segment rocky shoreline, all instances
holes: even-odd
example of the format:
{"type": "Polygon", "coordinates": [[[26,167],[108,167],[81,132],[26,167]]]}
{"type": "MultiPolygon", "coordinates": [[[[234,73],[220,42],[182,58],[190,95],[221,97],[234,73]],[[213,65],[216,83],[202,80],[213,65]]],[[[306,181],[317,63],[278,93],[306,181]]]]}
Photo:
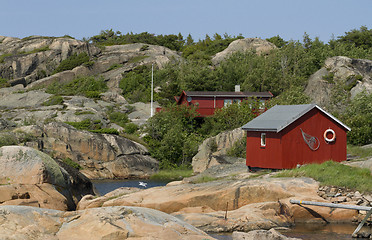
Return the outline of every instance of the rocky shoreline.
{"type": "Polygon", "coordinates": [[[319,183],[309,178],[275,178],[275,173],[263,175],[259,173],[248,173],[241,162],[231,165],[218,165],[208,169],[204,174],[214,174],[218,179],[208,182],[196,183],[197,176],[175,182],[171,182],[166,186],[146,189],[132,188],[120,188],[101,196],[95,195],[91,186],[78,174],[72,175],[46,154],[29,147],[9,146],[0,148],[0,163],[3,170],[0,174],[0,224],[0,238],[9,239],[143,239],[213,239],[204,232],[248,232],[259,229],[264,230],[281,227],[290,227],[299,222],[308,223],[352,223],[360,220],[366,215],[355,210],[333,209],[312,206],[306,207],[289,203],[290,199],[311,201],[343,203],[370,206],[370,195],[333,187],[320,187],[319,183]],[[80,238],[82,234],[87,238],[80,238]]]}

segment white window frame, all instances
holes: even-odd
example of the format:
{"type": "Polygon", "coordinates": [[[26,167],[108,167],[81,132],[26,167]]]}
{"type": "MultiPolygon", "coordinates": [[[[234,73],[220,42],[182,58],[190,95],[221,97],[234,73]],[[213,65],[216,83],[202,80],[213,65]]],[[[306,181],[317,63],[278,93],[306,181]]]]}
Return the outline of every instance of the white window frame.
{"type": "Polygon", "coordinates": [[[265,147],[266,145],[266,133],[261,133],[261,147],[265,147]]]}
{"type": "Polygon", "coordinates": [[[224,107],[228,107],[227,106],[232,104],[233,100],[231,99],[224,99],[224,107]]]}

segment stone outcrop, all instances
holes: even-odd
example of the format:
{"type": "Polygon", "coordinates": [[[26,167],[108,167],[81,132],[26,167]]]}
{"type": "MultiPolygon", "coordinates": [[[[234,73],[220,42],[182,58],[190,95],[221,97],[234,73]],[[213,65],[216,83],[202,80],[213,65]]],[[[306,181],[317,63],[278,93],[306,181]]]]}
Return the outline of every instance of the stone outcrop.
{"type": "Polygon", "coordinates": [[[309,78],[305,93],[312,98],[313,102],[323,107],[328,106],[333,96],[337,86],[341,86],[344,92],[338,94],[346,94],[350,91],[351,98],[355,97],[359,93],[365,90],[370,94],[372,91],[372,61],[364,59],[353,59],[341,56],[336,57],[328,58],[325,62],[324,67],[319,70],[309,78]]]}
{"type": "Polygon", "coordinates": [[[240,128],[234,130],[221,133],[214,137],[209,138],[203,141],[203,143],[199,146],[198,153],[193,157],[192,161],[193,171],[196,173],[200,173],[213,166],[223,164],[230,164],[235,162],[238,160],[235,158],[230,158],[226,156],[227,151],[237,142],[241,140],[245,137],[245,132],[240,128]]]}
{"type": "Polygon", "coordinates": [[[51,74],[61,61],[67,58],[73,54],[78,54],[84,52],[93,57],[98,55],[101,51],[99,48],[85,42],[69,38],[57,38],[37,36],[33,36],[23,39],[7,37],[0,37],[0,55],[4,57],[0,66],[0,76],[6,79],[13,79],[12,86],[22,82],[25,86],[51,74]]]}
{"type": "Polygon", "coordinates": [[[220,63],[224,60],[226,59],[234,53],[238,52],[253,51],[260,55],[267,54],[274,49],[278,48],[273,44],[265,40],[257,38],[246,38],[244,39],[239,39],[232,42],[226,49],[221,52],[217,53],[212,59],[212,64],[216,65],[220,63]]]}
{"type": "Polygon", "coordinates": [[[81,172],[91,179],[95,179],[102,178],[106,179],[123,178],[147,178],[158,170],[158,162],[149,155],[147,149],[142,145],[120,136],[107,134],[98,134],[87,131],[81,131],[77,130],[71,126],[63,123],[53,122],[48,124],[39,126],[36,125],[23,127],[18,129],[37,138],[37,142],[32,142],[28,143],[31,147],[39,148],[43,151],[53,153],[56,158],[61,159],[69,158],[80,165],[82,168],[81,172]]]}
{"type": "Polygon", "coordinates": [[[125,189],[116,192],[114,196],[106,195],[98,198],[88,197],[79,202],[80,209],[95,207],[98,203],[104,207],[113,206],[140,206],[154,209],[169,213],[205,231],[217,232],[234,231],[248,231],[256,229],[268,229],[280,226],[289,226],[293,224],[295,219],[299,222],[324,222],[324,218],[330,222],[350,222],[353,217],[358,216],[358,211],[340,209],[332,210],[327,208],[317,207],[306,208],[288,203],[290,199],[313,201],[326,201],[317,194],[319,184],[313,180],[308,178],[292,179],[272,178],[234,180],[219,180],[200,184],[183,183],[171,184],[165,187],[158,187],[130,193],[125,189]]]}
{"type": "Polygon", "coordinates": [[[150,45],[140,43],[132,44],[108,46],[102,50],[94,45],[90,43],[66,37],[61,37],[57,38],[53,37],[33,36],[22,39],[0,36],[0,77],[10,80],[7,82],[12,86],[20,84],[30,89],[41,86],[45,86],[53,82],[64,82],[69,81],[79,76],[96,75],[102,75],[107,82],[110,89],[114,92],[120,92],[119,85],[123,73],[128,72],[140,65],[149,64],[155,64],[160,68],[170,61],[179,61],[181,57],[176,52],[162,46],[150,45]],[[91,61],[89,65],[82,65],[70,70],[51,75],[61,62],[74,54],[79,54],[81,53],[87,53],[91,61]]]}
{"type": "Polygon", "coordinates": [[[71,210],[75,209],[77,202],[80,201],[81,197],[87,194],[94,194],[92,184],[89,180],[77,173],[71,175],[54,160],[46,154],[29,147],[11,146],[5,146],[0,148],[0,193],[0,204],[5,205],[24,205],[63,210],[71,210]]]}
{"type": "Polygon", "coordinates": [[[0,239],[18,240],[21,239],[38,239],[59,240],[63,239],[80,240],[105,240],[138,239],[191,240],[214,239],[205,233],[182,221],[165,213],[150,209],[135,207],[121,207],[99,208],[90,209],[83,211],[65,212],[61,211],[21,206],[0,206],[0,239]]]}

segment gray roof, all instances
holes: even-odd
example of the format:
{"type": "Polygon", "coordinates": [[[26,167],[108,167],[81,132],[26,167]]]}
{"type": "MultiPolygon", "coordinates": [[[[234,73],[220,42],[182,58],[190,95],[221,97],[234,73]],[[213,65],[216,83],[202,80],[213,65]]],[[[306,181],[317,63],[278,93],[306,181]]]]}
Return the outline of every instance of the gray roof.
{"type": "Polygon", "coordinates": [[[186,95],[189,96],[211,97],[215,97],[213,96],[220,97],[265,97],[270,98],[274,96],[269,92],[225,92],[201,91],[185,91],[186,95]]]}
{"type": "Polygon", "coordinates": [[[316,108],[328,116],[350,132],[350,128],[348,127],[329,113],[325,111],[315,104],[306,104],[304,105],[277,105],[268,110],[254,119],[243,126],[242,129],[248,131],[266,131],[279,132],[308,112],[313,109],[316,108]]]}

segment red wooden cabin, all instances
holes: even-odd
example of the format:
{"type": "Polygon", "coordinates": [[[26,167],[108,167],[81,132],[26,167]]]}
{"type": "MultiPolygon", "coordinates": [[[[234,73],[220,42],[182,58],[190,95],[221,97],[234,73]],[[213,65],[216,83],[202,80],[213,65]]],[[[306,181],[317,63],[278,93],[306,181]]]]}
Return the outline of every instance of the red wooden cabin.
{"type": "Polygon", "coordinates": [[[238,91],[234,92],[215,92],[193,91],[183,91],[179,97],[175,97],[178,105],[184,104],[188,106],[193,105],[197,107],[197,111],[200,115],[202,117],[213,115],[216,110],[220,109],[229,104],[236,102],[241,102],[246,99],[253,97],[255,97],[262,102],[262,108],[264,108],[265,102],[274,96],[269,92],[242,92],[238,91]]]}
{"type": "Polygon", "coordinates": [[[275,169],[289,169],[301,165],[312,163],[321,163],[325,161],[331,160],[339,162],[346,160],[347,131],[351,129],[315,104],[307,104],[305,105],[277,105],[265,112],[242,127],[243,130],[247,131],[246,160],[247,167],[253,167],[275,169]]]}

